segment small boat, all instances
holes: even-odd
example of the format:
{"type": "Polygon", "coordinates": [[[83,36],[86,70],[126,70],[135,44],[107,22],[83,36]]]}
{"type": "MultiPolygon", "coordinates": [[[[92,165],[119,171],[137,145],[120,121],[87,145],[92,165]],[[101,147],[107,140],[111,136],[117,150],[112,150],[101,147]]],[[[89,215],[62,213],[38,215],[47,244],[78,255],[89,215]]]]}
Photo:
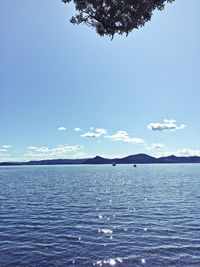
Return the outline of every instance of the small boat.
{"type": "Polygon", "coordinates": [[[132,166],[137,167],[137,165],[135,164],[132,166]]]}
{"type": "Polygon", "coordinates": [[[114,162],[113,161],[112,166],[116,166],[116,163],[114,162]]]}

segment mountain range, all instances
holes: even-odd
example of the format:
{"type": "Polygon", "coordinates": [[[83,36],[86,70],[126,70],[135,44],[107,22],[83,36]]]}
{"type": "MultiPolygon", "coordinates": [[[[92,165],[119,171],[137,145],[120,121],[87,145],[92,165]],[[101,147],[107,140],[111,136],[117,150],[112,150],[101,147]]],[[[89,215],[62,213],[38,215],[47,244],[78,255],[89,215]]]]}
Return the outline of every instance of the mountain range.
{"type": "Polygon", "coordinates": [[[131,155],[121,158],[116,158],[110,159],[97,156],[93,158],[77,159],[61,159],[43,160],[24,162],[2,162],[1,161],[0,166],[6,166],[27,165],[64,165],[83,164],[110,164],[114,163],[119,164],[154,164],[175,163],[200,163],[200,157],[198,156],[181,157],[177,157],[173,155],[164,157],[157,158],[150,156],[146,154],[134,154],[136,155],[131,155]]]}

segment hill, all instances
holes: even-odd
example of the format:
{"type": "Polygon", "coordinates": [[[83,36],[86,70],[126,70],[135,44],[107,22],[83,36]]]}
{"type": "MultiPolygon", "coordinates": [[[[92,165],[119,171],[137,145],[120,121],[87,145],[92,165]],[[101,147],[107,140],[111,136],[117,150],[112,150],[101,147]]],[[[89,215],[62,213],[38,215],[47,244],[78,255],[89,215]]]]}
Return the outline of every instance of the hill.
{"type": "Polygon", "coordinates": [[[83,164],[111,164],[114,162],[117,164],[156,164],[175,163],[182,163],[180,164],[189,163],[200,163],[200,157],[196,156],[184,157],[177,157],[173,155],[165,157],[156,158],[148,155],[146,154],[137,154],[133,155],[130,155],[126,157],[120,158],[116,158],[110,159],[97,156],[93,158],[79,159],[62,159],[42,160],[38,161],[20,162],[4,162],[0,163],[0,166],[8,166],[29,165],[64,165],[83,164]]]}

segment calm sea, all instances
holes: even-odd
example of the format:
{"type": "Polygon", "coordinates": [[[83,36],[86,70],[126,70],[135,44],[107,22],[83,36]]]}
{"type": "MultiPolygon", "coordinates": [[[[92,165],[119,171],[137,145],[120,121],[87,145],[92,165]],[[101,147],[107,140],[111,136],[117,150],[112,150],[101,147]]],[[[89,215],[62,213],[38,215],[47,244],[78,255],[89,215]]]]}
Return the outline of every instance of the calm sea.
{"type": "Polygon", "coordinates": [[[81,266],[122,266],[126,267],[139,266],[200,266],[200,164],[170,165],[137,165],[136,169],[132,165],[102,166],[38,166],[0,167],[0,266],[81,266]]]}

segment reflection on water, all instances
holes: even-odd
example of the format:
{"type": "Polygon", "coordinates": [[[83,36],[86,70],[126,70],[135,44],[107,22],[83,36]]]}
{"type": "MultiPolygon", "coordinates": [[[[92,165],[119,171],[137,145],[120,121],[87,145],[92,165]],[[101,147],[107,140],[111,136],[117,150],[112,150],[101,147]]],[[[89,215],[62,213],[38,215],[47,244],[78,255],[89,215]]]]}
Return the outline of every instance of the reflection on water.
{"type": "Polygon", "coordinates": [[[140,165],[134,169],[132,165],[102,166],[44,166],[0,167],[0,266],[150,266],[200,266],[200,164],[174,165],[140,165]]]}

